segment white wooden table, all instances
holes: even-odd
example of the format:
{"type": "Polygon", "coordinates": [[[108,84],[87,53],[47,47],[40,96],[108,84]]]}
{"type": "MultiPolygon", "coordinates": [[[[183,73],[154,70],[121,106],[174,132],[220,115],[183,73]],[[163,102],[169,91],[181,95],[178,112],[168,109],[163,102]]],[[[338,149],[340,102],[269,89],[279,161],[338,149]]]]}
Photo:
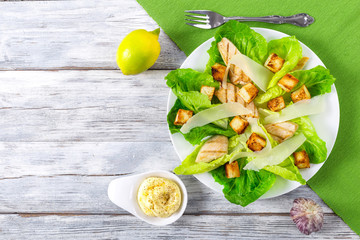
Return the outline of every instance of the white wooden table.
{"type": "Polygon", "coordinates": [[[171,170],[180,163],[170,142],[166,121],[166,103],[169,90],[163,79],[169,70],[178,68],[186,57],[162,31],[160,41],[162,48],[160,57],[151,70],[136,76],[124,76],[116,67],[115,54],[119,43],[126,34],[135,29],[142,28],[153,30],[158,26],[134,0],[70,1],[0,1],[0,211],[0,239],[115,239],[120,238],[181,239],[186,238],[213,239],[225,238],[274,239],[286,238],[303,239],[307,237],[299,232],[289,217],[289,210],[295,197],[309,197],[321,204],[325,212],[325,223],[322,231],[309,237],[318,239],[331,238],[359,238],[309,187],[303,186],[288,194],[273,199],[257,201],[245,208],[231,204],[221,195],[210,190],[191,176],[181,176],[188,189],[189,200],[185,215],[174,224],[164,227],[155,227],[142,222],[110,202],[107,196],[107,186],[110,181],[120,176],[152,169],[171,170]]]}

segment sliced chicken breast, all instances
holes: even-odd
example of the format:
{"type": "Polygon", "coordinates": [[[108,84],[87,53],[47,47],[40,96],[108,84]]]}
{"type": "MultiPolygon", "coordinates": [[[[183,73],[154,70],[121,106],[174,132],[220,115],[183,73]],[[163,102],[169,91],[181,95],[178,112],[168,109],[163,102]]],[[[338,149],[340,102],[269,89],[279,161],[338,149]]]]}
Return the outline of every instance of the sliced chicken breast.
{"type": "Polygon", "coordinates": [[[256,106],[254,103],[255,102],[250,102],[250,103],[245,105],[246,108],[251,111],[251,113],[244,116],[244,117],[249,118],[259,118],[259,114],[256,106]]]}
{"type": "MultiPolygon", "coordinates": [[[[230,40],[226,38],[222,38],[222,40],[218,43],[218,47],[221,57],[227,66],[232,57],[240,52],[230,40]]],[[[229,77],[231,82],[236,85],[238,84],[242,84],[243,85],[251,81],[251,79],[238,67],[233,64],[230,65],[229,73],[229,77]]]]}
{"type": "Polygon", "coordinates": [[[227,101],[227,89],[225,89],[222,87],[220,87],[220,89],[215,91],[215,95],[219,100],[222,103],[226,103],[227,101]]]}
{"type": "Polygon", "coordinates": [[[289,138],[293,136],[296,131],[298,127],[298,125],[294,123],[289,121],[287,121],[283,122],[265,125],[265,128],[267,131],[276,141],[281,142],[282,142],[289,138]]]}
{"type": "Polygon", "coordinates": [[[216,135],[212,137],[202,146],[202,147],[199,152],[195,161],[196,162],[205,162],[207,163],[219,158],[223,156],[228,153],[228,139],[226,136],[220,135],[216,135]]]}
{"type": "Polygon", "coordinates": [[[227,86],[227,102],[236,102],[236,93],[235,89],[236,89],[235,85],[234,85],[230,83],[228,83],[227,86]]]}
{"type": "Polygon", "coordinates": [[[251,82],[251,79],[238,67],[233,64],[230,65],[229,74],[229,78],[232,83],[236,85],[240,84],[243,85],[247,84],[247,83],[251,82]]]}

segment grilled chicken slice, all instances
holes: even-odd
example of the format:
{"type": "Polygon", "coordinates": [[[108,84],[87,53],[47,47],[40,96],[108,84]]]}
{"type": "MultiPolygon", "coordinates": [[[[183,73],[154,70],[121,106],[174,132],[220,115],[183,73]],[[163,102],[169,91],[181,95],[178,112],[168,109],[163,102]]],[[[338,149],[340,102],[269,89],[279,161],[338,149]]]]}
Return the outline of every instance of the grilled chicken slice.
{"type": "Polygon", "coordinates": [[[298,127],[298,125],[292,122],[286,121],[284,122],[277,123],[265,125],[265,128],[270,135],[277,141],[280,142],[280,143],[293,136],[296,131],[298,127]]]}
{"type": "Polygon", "coordinates": [[[227,102],[236,102],[236,90],[235,92],[236,88],[235,85],[234,85],[230,83],[228,83],[227,86],[227,102]]]}
{"type": "Polygon", "coordinates": [[[229,76],[230,80],[233,84],[237,85],[239,84],[244,85],[252,81],[251,80],[239,67],[238,67],[231,63],[229,71],[229,76]]]}
{"type": "Polygon", "coordinates": [[[302,57],[299,61],[298,63],[290,72],[297,70],[302,70],[306,64],[309,59],[308,57],[302,57]]]}
{"type": "Polygon", "coordinates": [[[212,137],[201,147],[201,148],[199,152],[195,161],[196,162],[203,162],[207,163],[219,158],[223,156],[228,153],[228,139],[226,136],[220,135],[216,135],[212,137]]]}
{"type": "MultiPolygon", "coordinates": [[[[230,40],[226,38],[222,38],[222,39],[218,44],[218,48],[223,60],[227,66],[233,56],[241,52],[235,47],[235,46],[230,40]]],[[[236,85],[238,84],[242,84],[243,85],[251,81],[249,77],[238,67],[233,64],[230,65],[229,73],[229,77],[231,82],[236,85]]]]}
{"type": "Polygon", "coordinates": [[[240,103],[244,106],[246,106],[246,104],[242,97],[238,94],[238,93],[240,89],[239,87],[235,87],[236,95],[236,102],[240,103]]]}
{"type": "Polygon", "coordinates": [[[215,96],[217,96],[221,103],[234,102],[236,102],[236,98],[237,96],[236,91],[237,87],[234,85],[230,83],[227,83],[227,89],[220,87],[220,89],[216,91],[215,92],[215,96]]]}
{"type": "Polygon", "coordinates": [[[215,91],[215,95],[219,100],[222,103],[226,103],[227,101],[227,89],[226,89],[222,87],[220,87],[220,89],[215,91]]]}
{"type": "Polygon", "coordinates": [[[228,63],[232,57],[238,53],[240,53],[239,52],[236,47],[235,47],[233,43],[232,43],[226,38],[222,38],[222,40],[217,44],[218,48],[219,51],[222,57],[222,58],[226,65],[228,65],[228,63]]]}
{"type": "Polygon", "coordinates": [[[250,102],[250,103],[245,105],[246,108],[251,111],[251,113],[243,116],[246,118],[259,118],[259,114],[257,108],[254,103],[255,102],[250,102]]]}

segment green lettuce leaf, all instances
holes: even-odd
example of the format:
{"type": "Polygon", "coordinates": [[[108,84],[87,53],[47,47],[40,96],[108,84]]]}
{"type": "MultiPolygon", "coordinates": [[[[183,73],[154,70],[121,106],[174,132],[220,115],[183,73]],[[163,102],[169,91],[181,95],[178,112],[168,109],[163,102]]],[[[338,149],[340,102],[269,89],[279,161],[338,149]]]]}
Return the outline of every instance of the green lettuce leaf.
{"type": "Polygon", "coordinates": [[[174,105],[167,115],[167,120],[170,132],[173,134],[176,133],[181,133],[187,141],[193,145],[199,144],[202,140],[203,139],[208,136],[219,135],[223,135],[229,137],[236,135],[236,133],[230,126],[226,129],[221,128],[211,123],[201,127],[193,128],[189,133],[185,134],[184,134],[180,131],[181,127],[181,126],[174,125],[174,123],[178,109],[192,110],[190,109],[184,105],[182,103],[179,99],[177,99],[174,105]]]}
{"type": "Polygon", "coordinates": [[[165,77],[166,83],[171,89],[176,88],[183,92],[196,91],[200,92],[202,85],[210,86],[214,87],[218,89],[219,85],[218,81],[214,81],[211,75],[191,69],[177,69],[172,71],[165,77]]]}
{"type": "Polygon", "coordinates": [[[266,92],[258,94],[258,95],[254,100],[256,104],[263,104],[274,98],[284,95],[286,92],[277,85],[276,86],[269,88],[266,92]]]}
{"type": "MultiPolygon", "coordinates": [[[[204,140],[196,147],[194,151],[183,160],[180,166],[176,167],[174,170],[175,173],[179,175],[186,175],[197,174],[201,173],[208,172],[221,166],[228,162],[233,156],[233,155],[237,153],[245,150],[245,148],[237,148],[236,150],[231,152],[232,149],[231,147],[229,148],[228,149],[231,153],[212,161],[208,163],[202,162],[195,162],[197,156],[201,148],[206,142],[208,140],[204,140]]],[[[233,146],[235,145],[230,142],[234,141],[234,138],[230,138],[229,141],[229,146],[233,146]]]]}
{"type": "Polygon", "coordinates": [[[290,180],[299,182],[300,184],[305,185],[306,183],[299,171],[299,170],[294,164],[294,160],[293,156],[290,156],[290,157],[283,161],[281,164],[272,166],[268,166],[264,167],[264,170],[266,170],[282,177],[282,178],[290,180]]]}
{"type": "MultiPolygon", "coordinates": [[[[322,66],[318,66],[308,70],[299,70],[290,73],[294,76],[300,81],[296,86],[291,92],[295,91],[299,88],[304,84],[308,89],[312,97],[323,94],[331,92],[331,85],[337,80],[330,74],[329,70],[322,66]]],[[[261,104],[266,102],[274,98],[285,94],[290,95],[283,90],[277,85],[264,92],[266,93],[259,94],[255,100],[257,104],[261,104]]],[[[286,96],[286,98],[290,98],[290,96],[286,96]]]]}
{"type": "Polygon", "coordinates": [[[213,80],[212,76],[208,74],[199,72],[192,69],[178,69],[172,71],[165,77],[166,83],[172,90],[175,95],[180,99],[181,103],[185,106],[190,110],[196,113],[207,108],[211,107],[211,101],[209,100],[207,95],[200,93],[201,87],[203,85],[215,87],[217,90],[219,87],[219,83],[213,80]]]}
{"type": "Polygon", "coordinates": [[[297,124],[298,124],[298,129],[295,134],[296,135],[302,133],[304,134],[307,139],[304,143],[298,150],[298,151],[305,150],[307,153],[309,157],[311,163],[320,163],[325,161],[327,156],[327,151],[326,144],[317,134],[315,128],[310,120],[307,116],[296,119],[295,119],[291,121],[297,124]]]}
{"type": "Polygon", "coordinates": [[[224,61],[223,61],[217,46],[217,43],[221,41],[221,39],[225,37],[229,39],[237,48],[241,53],[247,56],[262,65],[265,61],[267,56],[267,42],[261,34],[257,33],[245,24],[235,21],[230,21],[225,24],[216,32],[214,37],[215,41],[212,42],[211,47],[208,51],[210,57],[206,67],[206,72],[211,74],[211,68],[215,63],[219,63],[225,65],[224,61]]]}
{"type": "Polygon", "coordinates": [[[300,44],[296,38],[295,39],[295,35],[290,37],[285,37],[280,39],[276,39],[269,42],[268,45],[268,54],[275,53],[279,56],[285,60],[285,61],[280,71],[276,72],[274,76],[269,83],[268,88],[274,87],[281,78],[295,67],[302,56],[302,49],[300,44]]]}
{"type": "Polygon", "coordinates": [[[299,80],[299,82],[296,87],[292,90],[292,92],[297,90],[298,89],[304,84],[308,89],[312,97],[313,97],[327,93],[330,93],[332,84],[334,83],[336,79],[331,75],[329,70],[322,66],[318,66],[309,70],[300,70],[292,72],[290,73],[299,80]]]}
{"type": "Polygon", "coordinates": [[[255,201],[270,189],[273,185],[275,183],[276,177],[274,174],[264,170],[260,170],[259,172],[250,170],[243,170],[243,168],[247,163],[246,158],[242,158],[238,160],[238,162],[241,173],[240,172],[240,177],[234,178],[226,178],[225,171],[225,166],[222,166],[210,172],[215,180],[215,181],[224,186],[223,191],[225,198],[232,203],[240,205],[244,207],[251,203],[255,201]]]}

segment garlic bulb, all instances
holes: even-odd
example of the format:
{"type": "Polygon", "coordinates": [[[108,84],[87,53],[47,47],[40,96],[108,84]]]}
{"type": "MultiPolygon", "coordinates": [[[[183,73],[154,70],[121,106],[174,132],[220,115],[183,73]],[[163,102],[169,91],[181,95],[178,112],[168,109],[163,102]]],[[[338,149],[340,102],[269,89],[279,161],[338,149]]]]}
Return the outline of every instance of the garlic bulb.
{"type": "Polygon", "coordinates": [[[322,228],[323,224],[323,216],[324,218],[323,209],[316,202],[311,199],[303,198],[298,198],[294,200],[294,204],[290,211],[290,215],[299,230],[303,233],[307,235],[311,234],[313,232],[317,232],[322,228]]]}

